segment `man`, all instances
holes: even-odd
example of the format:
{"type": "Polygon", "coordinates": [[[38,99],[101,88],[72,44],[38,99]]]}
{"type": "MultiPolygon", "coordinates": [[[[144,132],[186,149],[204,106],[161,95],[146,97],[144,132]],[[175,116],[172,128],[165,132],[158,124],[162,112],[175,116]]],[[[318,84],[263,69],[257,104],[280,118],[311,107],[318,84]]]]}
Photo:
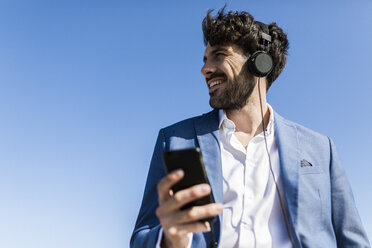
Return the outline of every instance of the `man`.
{"type": "Polygon", "coordinates": [[[152,159],[141,208],[131,242],[131,247],[211,247],[215,245],[211,231],[215,232],[217,245],[223,247],[369,247],[369,243],[356,210],[351,190],[339,161],[332,141],[328,138],[281,117],[266,102],[266,92],[285,67],[288,44],[287,37],[274,22],[268,26],[254,20],[248,12],[229,12],[225,14],[222,8],[214,18],[209,11],[203,22],[203,31],[206,48],[204,56],[204,65],[201,70],[209,89],[210,105],[215,109],[207,114],[179,122],[160,131],[152,159]],[[174,193],[170,188],[184,176],[183,171],[179,171],[166,175],[162,162],[163,151],[182,149],[191,147],[200,147],[203,156],[210,185],[202,184],[174,193]],[[185,204],[210,193],[214,194],[215,203],[184,210],[179,210],[185,204]],[[212,225],[197,220],[219,215],[217,219],[212,225]]]}

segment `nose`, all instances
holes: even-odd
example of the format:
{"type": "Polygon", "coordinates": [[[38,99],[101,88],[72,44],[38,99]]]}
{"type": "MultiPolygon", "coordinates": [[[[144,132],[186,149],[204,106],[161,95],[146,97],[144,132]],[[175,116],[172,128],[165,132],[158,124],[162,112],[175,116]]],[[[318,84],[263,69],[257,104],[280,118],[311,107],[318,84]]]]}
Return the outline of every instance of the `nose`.
{"type": "Polygon", "coordinates": [[[202,68],[201,67],[201,72],[204,76],[205,77],[206,77],[211,74],[215,72],[216,71],[216,67],[211,63],[205,62],[202,68]]]}

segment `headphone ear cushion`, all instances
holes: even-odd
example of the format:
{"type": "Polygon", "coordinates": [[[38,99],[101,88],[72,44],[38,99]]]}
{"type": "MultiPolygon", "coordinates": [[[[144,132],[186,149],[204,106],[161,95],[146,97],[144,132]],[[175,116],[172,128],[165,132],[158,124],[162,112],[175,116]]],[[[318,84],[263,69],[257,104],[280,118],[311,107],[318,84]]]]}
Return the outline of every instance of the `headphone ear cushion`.
{"type": "Polygon", "coordinates": [[[257,51],[251,55],[248,61],[248,65],[250,72],[254,75],[258,77],[265,77],[272,71],[273,67],[273,62],[272,58],[267,52],[263,51],[257,51]]]}

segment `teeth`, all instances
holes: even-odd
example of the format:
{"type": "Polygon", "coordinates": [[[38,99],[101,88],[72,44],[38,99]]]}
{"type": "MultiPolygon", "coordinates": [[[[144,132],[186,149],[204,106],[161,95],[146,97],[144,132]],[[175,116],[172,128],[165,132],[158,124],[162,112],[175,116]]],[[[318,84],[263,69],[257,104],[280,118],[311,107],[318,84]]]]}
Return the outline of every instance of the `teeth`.
{"type": "Polygon", "coordinates": [[[224,81],[218,80],[216,81],[215,81],[209,84],[209,86],[210,88],[214,86],[222,83],[224,81]]]}

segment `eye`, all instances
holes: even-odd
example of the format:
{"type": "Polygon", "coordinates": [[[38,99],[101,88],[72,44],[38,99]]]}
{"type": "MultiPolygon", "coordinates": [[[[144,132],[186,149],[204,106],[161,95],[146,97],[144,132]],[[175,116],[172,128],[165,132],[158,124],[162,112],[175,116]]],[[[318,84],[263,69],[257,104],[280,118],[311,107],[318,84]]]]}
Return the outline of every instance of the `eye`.
{"type": "Polygon", "coordinates": [[[224,60],[226,56],[227,57],[228,56],[224,53],[222,52],[219,52],[215,53],[215,55],[216,59],[220,60],[224,60]]]}

